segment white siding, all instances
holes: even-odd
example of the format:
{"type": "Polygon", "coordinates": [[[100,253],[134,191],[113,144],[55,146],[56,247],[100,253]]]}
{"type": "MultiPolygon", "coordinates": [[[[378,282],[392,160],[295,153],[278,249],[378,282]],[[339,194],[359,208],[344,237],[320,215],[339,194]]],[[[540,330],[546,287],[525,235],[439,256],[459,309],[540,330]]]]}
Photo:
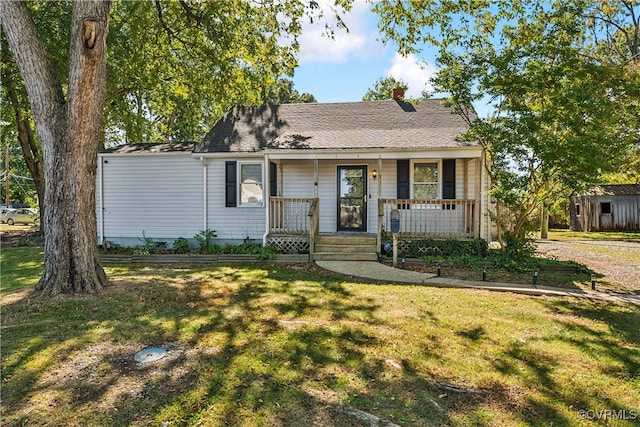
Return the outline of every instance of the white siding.
{"type": "MultiPolygon", "coordinates": [[[[319,171],[318,194],[320,201],[320,232],[337,232],[337,169],[338,165],[357,166],[366,165],[368,169],[368,205],[367,220],[368,224],[367,232],[372,233],[377,232],[378,196],[378,184],[382,184],[382,198],[397,198],[397,161],[392,159],[382,160],[382,172],[378,169],[378,160],[356,160],[318,160],[318,167],[319,171]],[[373,180],[371,173],[374,168],[379,171],[379,180],[373,180]]],[[[314,196],[313,182],[314,160],[283,160],[280,164],[282,181],[280,185],[283,197],[301,197],[310,198],[314,196]]],[[[456,199],[463,199],[465,192],[464,165],[468,160],[467,173],[467,196],[470,200],[475,198],[476,160],[462,159],[456,159],[456,199]]]]}
{"type": "Polygon", "coordinates": [[[476,192],[476,159],[457,159],[456,178],[456,198],[460,199],[464,199],[465,193],[464,169],[467,164],[467,180],[466,184],[467,188],[467,199],[474,200],[476,192]]]}
{"type": "Polygon", "coordinates": [[[105,240],[124,241],[128,238],[142,237],[143,233],[154,240],[171,239],[179,237],[191,238],[202,229],[203,219],[203,176],[201,163],[191,157],[190,152],[170,155],[165,154],[151,155],[124,155],[100,157],[102,172],[102,191],[96,192],[104,196],[101,204],[98,200],[97,209],[102,205],[104,236],[105,240]]]}
{"type": "MultiPolygon", "coordinates": [[[[225,207],[225,160],[212,159],[207,162],[207,196],[208,204],[207,227],[216,231],[218,239],[240,241],[248,237],[254,240],[262,240],[265,230],[266,207],[225,207]]],[[[263,182],[263,200],[266,200],[266,191],[268,187],[268,182],[263,182]]],[[[266,181],[266,174],[263,169],[263,180],[266,181]]]]}
{"type": "MultiPolygon", "coordinates": [[[[128,240],[128,244],[141,244],[137,239],[144,234],[155,240],[170,240],[179,237],[191,238],[206,227],[216,231],[218,239],[239,241],[248,238],[261,241],[265,231],[266,207],[225,207],[225,159],[205,159],[207,172],[205,183],[203,162],[192,158],[190,153],[100,156],[102,176],[98,175],[98,186],[102,182],[102,188],[98,188],[97,217],[101,218],[99,209],[102,205],[104,239],[119,242],[128,240]],[[206,223],[205,218],[205,185],[207,190],[206,223]],[[101,193],[104,200],[99,200],[101,193]]],[[[378,185],[382,184],[382,198],[396,198],[397,164],[395,159],[382,160],[382,172],[377,159],[329,160],[318,160],[318,194],[320,201],[320,232],[333,232],[337,230],[337,166],[368,166],[368,188],[367,233],[377,232],[378,185]],[[372,179],[372,170],[377,169],[380,177],[376,180],[372,179]]],[[[314,196],[314,160],[282,160],[279,165],[279,188],[283,197],[297,197],[310,198],[314,196]]],[[[464,198],[466,183],[468,199],[475,199],[476,162],[465,159],[456,159],[456,195],[458,199],[464,198]],[[467,179],[465,184],[464,175],[465,162],[467,165],[467,179]]],[[[267,172],[263,170],[265,198],[268,190],[267,172]]]]}
{"type": "Polygon", "coordinates": [[[295,197],[306,198],[310,198],[314,197],[313,179],[314,177],[314,160],[297,160],[295,161],[282,161],[279,166],[281,172],[278,177],[282,176],[282,183],[279,183],[282,197],[297,198],[295,197]]]}

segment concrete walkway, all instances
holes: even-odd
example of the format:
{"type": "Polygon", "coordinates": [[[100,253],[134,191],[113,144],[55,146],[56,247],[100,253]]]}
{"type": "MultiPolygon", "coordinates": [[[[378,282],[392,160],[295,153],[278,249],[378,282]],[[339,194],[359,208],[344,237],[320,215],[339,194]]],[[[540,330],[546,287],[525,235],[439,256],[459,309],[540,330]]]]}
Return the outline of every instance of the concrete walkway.
{"type": "Polygon", "coordinates": [[[485,289],[495,291],[510,292],[531,295],[566,296],[635,304],[640,306],[640,295],[628,294],[611,294],[594,291],[586,291],[579,289],[571,289],[498,282],[472,281],[441,277],[428,273],[423,273],[395,268],[376,262],[350,261],[316,261],[317,265],[324,269],[341,274],[387,283],[417,284],[440,287],[485,289]]]}

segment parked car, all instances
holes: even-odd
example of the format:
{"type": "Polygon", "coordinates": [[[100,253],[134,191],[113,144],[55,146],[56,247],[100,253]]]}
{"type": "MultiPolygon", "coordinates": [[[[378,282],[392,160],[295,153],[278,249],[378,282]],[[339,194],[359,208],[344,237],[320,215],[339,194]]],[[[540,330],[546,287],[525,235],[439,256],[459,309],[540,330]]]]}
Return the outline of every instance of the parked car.
{"type": "Polygon", "coordinates": [[[39,216],[30,209],[17,209],[9,211],[5,214],[7,225],[22,224],[37,224],[39,220],[39,216]]]}
{"type": "Polygon", "coordinates": [[[1,208],[0,209],[0,223],[5,223],[7,220],[7,216],[6,218],[7,213],[13,211],[14,209],[3,207],[1,208]]]}

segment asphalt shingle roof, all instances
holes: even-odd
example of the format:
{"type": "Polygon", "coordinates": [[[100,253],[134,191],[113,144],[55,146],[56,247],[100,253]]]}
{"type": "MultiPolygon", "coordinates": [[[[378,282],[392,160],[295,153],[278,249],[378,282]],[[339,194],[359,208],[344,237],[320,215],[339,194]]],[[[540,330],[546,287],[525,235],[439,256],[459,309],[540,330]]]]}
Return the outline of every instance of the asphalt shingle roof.
{"type": "Polygon", "coordinates": [[[157,153],[180,152],[192,152],[198,143],[192,142],[167,142],[165,143],[134,143],[121,145],[100,151],[103,153],[115,153],[119,154],[140,153],[157,153]]]}
{"type": "Polygon", "coordinates": [[[417,106],[398,100],[323,104],[290,104],[263,106],[236,106],[230,109],[202,140],[194,152],[254,152],[266,149],[321,149],[408,148],[454,148],[477,144],[459,141],[458,136],[468,130],[465,122],[437,99],[428,99],[417,106]]]}

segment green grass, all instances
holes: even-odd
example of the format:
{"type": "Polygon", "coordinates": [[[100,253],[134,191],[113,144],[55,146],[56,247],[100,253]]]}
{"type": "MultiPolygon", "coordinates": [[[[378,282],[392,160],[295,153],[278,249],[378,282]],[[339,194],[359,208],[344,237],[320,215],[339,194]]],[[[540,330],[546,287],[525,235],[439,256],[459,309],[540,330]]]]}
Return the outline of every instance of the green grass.
{"type": "Polygon", "coordinates": [[[0,252],[0,295],[17,290],[24,287],[34,285],[37,283],[43,268],[43,257],[44,253],[42,247],[21,247],[17,248],[3,248],[0,252]]]}
{"type": "MultiPolygon", "coordinates": [[[[2,416],[4,425],[137,425],[350,426],[369,425],[339,410],[345,404],[404,426],[447,425],[473,426],[516,425],[602,425],[602,420],[581,419],[578,411],[640,411],[640,310],[634,306],[565,298],[538,298],[505,293],[412,286],[360,284],[303,268],[257,263],[244,265],[176,266],[119,265],[106,267],[112,283],[100,297],[35,299],[25,292],[7,293],[2,298],[2,416]],[[132,362],[133,353],[149,345],[166,345],[172,357],[143,368],[132,362]],[[481,390],[477,395],[456,394],[441,388],[442,382],[481,390]]],[[[3,268],[19,269],[5,264],[38,257],[38,251],[14,256],[10,248],[3,251],[3,268]]],[[[36,282],[38,271],[25,269],[23,284],[36,282]]],[[[609,419],[609,425],[634,425],[634,420],[609,419]]],[[[13,290],[19,287],[13,279],[6,287],[13,290]]]]}
{"type": "MultiPolygon", "coordinates": [[[[550,240],[603,240],[626,241],[631,241],[640,242],[640,232],[578,232],[569,230],[555,229],[551,229],[548,236],[550,240]]],[[[535,237],[539,238],[539,234],[535,237]]]]}

